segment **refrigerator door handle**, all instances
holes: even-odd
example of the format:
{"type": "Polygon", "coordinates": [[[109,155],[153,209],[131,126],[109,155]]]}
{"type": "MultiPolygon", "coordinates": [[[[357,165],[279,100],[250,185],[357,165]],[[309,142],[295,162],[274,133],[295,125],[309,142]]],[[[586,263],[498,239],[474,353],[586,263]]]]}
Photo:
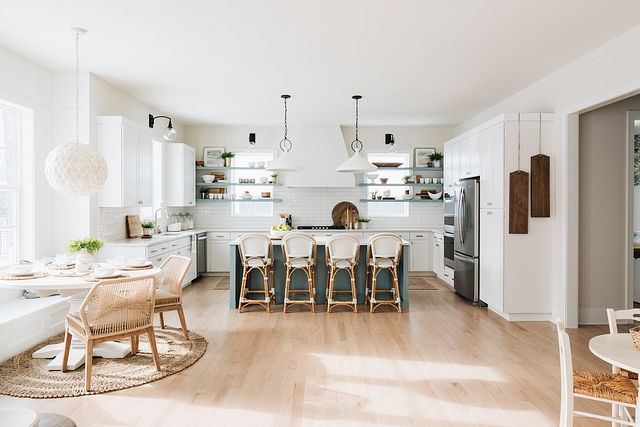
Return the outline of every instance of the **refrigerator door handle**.
{"type": "Polygon", "coordinates": [[[463,247],[465,245],[466,235],[466,194],[464,188],[461,188],[460,196],[459,211],[459,219],[460,241],[463,247]]]}

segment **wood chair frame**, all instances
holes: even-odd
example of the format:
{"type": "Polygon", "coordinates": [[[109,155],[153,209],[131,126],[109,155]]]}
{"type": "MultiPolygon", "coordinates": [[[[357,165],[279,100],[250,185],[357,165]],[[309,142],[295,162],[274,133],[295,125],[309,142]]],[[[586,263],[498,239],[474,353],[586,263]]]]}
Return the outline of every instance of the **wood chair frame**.
{"type": "Polygon", "coordinates": [[[325,253],[327,268],[327,286],[326,290],[327,308],[328,314],[337,306],[348,306],[357,314],[356,270],[360,251],[360,242],[356,237],[349,235],[336,235],[327,239],[325,249],[325,253]],[[343,256],[331,253],[331,247],[336,240],[346,240],[355,245],[354,252],[348,256],[343,256]],[[334,285],[336,276],[339,271],[346,271],[350,279],[350,289],[344,290],[335,289],[334,285]],[[351,300],[337,300],[333,297],[344,295],[351,296],[351,300]]]}
{"type": "Polygon", "coordinates": [[[242,280],[238,308],[238,312],[241,313],[243,308],[253,305],[259,305],[264,307],[270,314],[271,308],[271,303],[275,298],[275,290],[273,274],[273,246],[271,240],[267,236],[260,234],[246,234],[239,237],[238,249],[243,268],[242,280]],[[259,271],[263,278],[263,289],[251,289],[247,282],[250,275],[253,270],[259,271]],[[262,253],[254,253],[245,250],[246,243],[251,240],[258,241],[266,245],[266,251],[262,253]],[[251,298],[252,295],[257,295],[263,297],[259,299],[251,298]]]}
{"type": "Polygon", "coordinates": [[[369,305],[370,312],[373,313],[376,308],[385,305],[389,305],[393,307],[400,313],[402,312],[402,307],[398,279],[397,269],[402,252],[402,239],[397,235],[385,233],[381,233],[373,236],[370,240],[367,246],[367,254],[366,258],[368,266],[366,280],[366,298],[365,303],[369,305]],[[381,254],[376,252],[375,247],[377,243],[382,240],[389,240],[395,243],[396,248],[394,253],[387,253],[381,254]],[[392,282],[387,290],[378,288],[378,274],[384,270],[388,270],[391,276],[392,282]],[[383,299],[378,298],[383,295],[383,299]]]}
{"type": "Polygon", "coordinates": [[[316,302],[315,299],[316,288],[315,283],[315,269],[317,257],[317,251],[316,240],[310,235],[303,233],[291,233],[283,236],[281,248],[283,260],[286,267],[286,275],[284,305],[283,312],[286,313],[288,308],[293,305],[310,306],[312,313],[315,313],[316,302]],[[307,289],[291,289],[291,277],[297,269],[305,273],[307,277],[307,289]],[[305,240],[310,250],[306,253],[297,253],[289,251],[290,242],[296,240],[305,240]],[[297,299],[298,295],[308,297],[305,299],[297,299]]]}

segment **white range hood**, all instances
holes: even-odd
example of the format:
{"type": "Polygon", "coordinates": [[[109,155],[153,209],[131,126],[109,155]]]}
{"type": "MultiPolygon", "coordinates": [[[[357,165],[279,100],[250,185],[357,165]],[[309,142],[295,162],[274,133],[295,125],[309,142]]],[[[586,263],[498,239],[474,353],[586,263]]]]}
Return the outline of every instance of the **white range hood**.
{"type": "Polygon", "coordinates": [[[307,169],[297,172],[288,172],[284,184],[288,187],[355,187],[355,178],[353,174],[345,173],[337,173],[336,168],[350,157],[339,125],[331,125],[329,126],[303,126],[294,128],[295,135],[291,138],[293,142],[293,147],[290,154],[307,169]]]}

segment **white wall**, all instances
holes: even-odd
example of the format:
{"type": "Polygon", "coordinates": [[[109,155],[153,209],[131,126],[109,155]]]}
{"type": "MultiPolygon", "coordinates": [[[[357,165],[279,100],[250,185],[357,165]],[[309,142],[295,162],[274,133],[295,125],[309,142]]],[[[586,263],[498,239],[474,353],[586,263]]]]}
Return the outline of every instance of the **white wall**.
{"type": "MultiPolygon", "coordinates": [[[[578,322],[578,264],[579,234],[577,230],[579,193],[578,164],[578,143],[574,144],[578,131],[576,123],[568,115],[582,113],[600,106],[640,92],[640,84],[637,71],[640,67],[640,57],[634,54],[640,37],[640,25],[570,64],[497,104],[456,128],[456,133],[461,133],[504,112],[556,112],[555,145],[552,152],[546,153],[554,158],[554,204],[556,208],[553,214],[553,247],[554,316],[564,317],[569,327],[576,327],[578,322]]],[[[626,283],[612,283],[611,287],[625,287],[626,283]]],[[[587,305],[580,309],[589,309],[587,305]]]]}

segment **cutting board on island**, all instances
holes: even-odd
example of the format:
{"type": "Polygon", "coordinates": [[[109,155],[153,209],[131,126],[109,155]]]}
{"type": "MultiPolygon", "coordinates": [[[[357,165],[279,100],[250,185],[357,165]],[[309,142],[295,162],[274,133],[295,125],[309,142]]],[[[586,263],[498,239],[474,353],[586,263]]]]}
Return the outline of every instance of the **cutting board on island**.
{"type": "Polygon", "coordinates": [[[129,238],[141,237],[143,233],[142,231],[142,227],[139,215],[127,215],[126,218],[127,234],[129,238]]]}

